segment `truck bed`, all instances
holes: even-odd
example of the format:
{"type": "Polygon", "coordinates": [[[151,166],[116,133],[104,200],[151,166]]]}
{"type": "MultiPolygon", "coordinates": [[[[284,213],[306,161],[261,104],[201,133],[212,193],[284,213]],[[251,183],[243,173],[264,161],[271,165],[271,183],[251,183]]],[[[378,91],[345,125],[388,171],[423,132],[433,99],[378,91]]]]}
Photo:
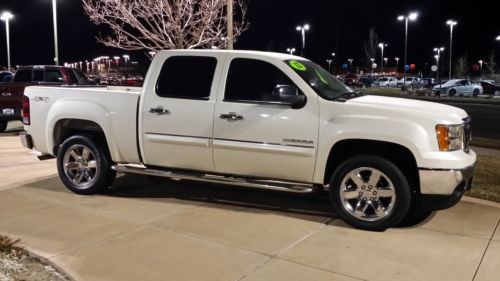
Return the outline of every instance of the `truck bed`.
{"type": "Polygon", "coordinates": [[[142,88],[136,87],[117,87],[113,86],[107,87],[27,87],[24,94],[30,98],[31,125],[25,125],[26,131],[33,136],[35,149],[41,152],[54,155],[54,141],[52,135],[58,123],[68,119],[76,119],[89,120],[100,125],[105,135],[112,158],[116,162],[138,163],[140,158],[137,148],[137,109],[139,98],[142,92],[142,88]]]}

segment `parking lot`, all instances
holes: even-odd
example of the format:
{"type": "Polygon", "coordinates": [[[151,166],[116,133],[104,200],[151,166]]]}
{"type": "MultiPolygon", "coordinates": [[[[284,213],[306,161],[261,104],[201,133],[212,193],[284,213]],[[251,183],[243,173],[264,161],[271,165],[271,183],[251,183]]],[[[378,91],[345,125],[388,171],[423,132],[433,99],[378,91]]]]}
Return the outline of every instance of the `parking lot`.
{"type": "Polygon", "coordinates": [[[424,223],[410,228],[395,228],[379,233],[359,231],[345,225],[331,213],[328,200],[320,195],[297,195],[170,180],[154,184],[142,176],[120,176],[111,189],[98,196],[78,196],[66,190],[57,177],[54,159],[40,163],[28,150],[22,148],[15,132],[0,135],[0,172],[2,179],[0,186],[0,233],[21,238],[23,246],[50,261],[77,280],[167,280],[171,277],[177,280],[451,280],[496,280],[500,273],[500,205],[493,203],[467,198],[451,209],[437,213],[424,223]]]}

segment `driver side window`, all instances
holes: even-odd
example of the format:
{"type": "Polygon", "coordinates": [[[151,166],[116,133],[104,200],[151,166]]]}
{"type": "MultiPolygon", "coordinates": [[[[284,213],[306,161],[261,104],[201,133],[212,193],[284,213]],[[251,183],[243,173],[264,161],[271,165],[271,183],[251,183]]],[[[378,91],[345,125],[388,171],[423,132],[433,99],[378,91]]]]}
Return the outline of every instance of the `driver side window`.
{"type": "Polygon", "coordinates": [[[263,61],[253,59],[235,58],[230,64],[226,87],[224,100],[235,102],[273,102],[280,101],[279,93],[276,89],[277,86],[282,86],[287,85],[296,87],[289,77],[274,65],[263,61]]]}

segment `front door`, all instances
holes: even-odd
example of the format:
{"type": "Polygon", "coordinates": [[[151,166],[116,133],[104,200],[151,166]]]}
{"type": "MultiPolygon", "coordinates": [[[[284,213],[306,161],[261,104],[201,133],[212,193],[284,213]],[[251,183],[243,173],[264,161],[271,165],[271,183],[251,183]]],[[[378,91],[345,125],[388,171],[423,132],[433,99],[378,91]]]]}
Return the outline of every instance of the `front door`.
{"type": "Polygon", "coordinates": [[[308,96],[307,102],[300,108],[292,108],[288,105],[283,105],[276,93],[276,87],[285,85],[296,86],[286,73],[294,73],[284,62],[278,67],[265,61],[249,58],[240,58],[228,57],[224,73],[227,73],[226,86],[220,90],[214,118],[214,159],[216,171],[229,174],[295,181],[310,182],[313,176],[318,136],[318,103],[317,96],[308,96]]]}
{"type": "MultiPolygon", "coordinates": [[[[148,88],[150,92],[144,94],[144,100],[142,104],[141,128],[143,161],[146,165],[187,169],[210,171],[214,169],[211,144],[213,125],[213,118],[217,88],[220,72],[219,68],[223,63],[225,55],[217,54],[210,55],[193,53],[188,56],[176,55],[171,52],[169,57],[155,59],[160,65],[151,65],[153,77],[158,77],[158,81],[147,81],[157,86],[148,88]],[[161,69],[156,74],[154,69],[161,69]]],[[[165,54],[158,54],[157,56],[168,56],[165,54]]]]}

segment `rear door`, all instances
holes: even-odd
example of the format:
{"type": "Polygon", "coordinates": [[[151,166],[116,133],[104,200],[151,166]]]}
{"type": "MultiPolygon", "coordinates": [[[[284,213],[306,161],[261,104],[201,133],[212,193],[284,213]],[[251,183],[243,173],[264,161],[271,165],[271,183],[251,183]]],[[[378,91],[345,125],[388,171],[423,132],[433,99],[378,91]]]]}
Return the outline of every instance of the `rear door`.
{"type": "Polygon", "coordinates": [[[227,73],[226,84],[220,91],[214,117],[214,159],[216,170],[221,173],[307,182],[311,182],[314,169],[319,126],[318,116],[319,112],[317,96],[308,96],[307,102],[303,107],[294,109],[287,105],[281,104],[274,91],[277,85],[288,85],[297,87],[290,77],[293,70],[284,63],[280,68],[268,62],[250,57],[246,58],[228,56],[228,64],[222,73],[227,73]]]}
{"type": "Polygon", "coordinates": [[[165,52],[156,56],[155,63],[160,65],[151,65],[152,73],[147,74],[155,78],[145,82],[150,86],[145,88],[144,98],[142,105],[141,126],[140,130],[142,138],[141,144],[143,159],[146,165],[197,170],[210,171],[214,169],[212,153],[212,142],[213,118],[220,71],[225,55],[220,53],[207,55],[203,53],[186,56],[181,53],[165,52]],[[154,72],[157,67],[158,73],[154,72]]]}

